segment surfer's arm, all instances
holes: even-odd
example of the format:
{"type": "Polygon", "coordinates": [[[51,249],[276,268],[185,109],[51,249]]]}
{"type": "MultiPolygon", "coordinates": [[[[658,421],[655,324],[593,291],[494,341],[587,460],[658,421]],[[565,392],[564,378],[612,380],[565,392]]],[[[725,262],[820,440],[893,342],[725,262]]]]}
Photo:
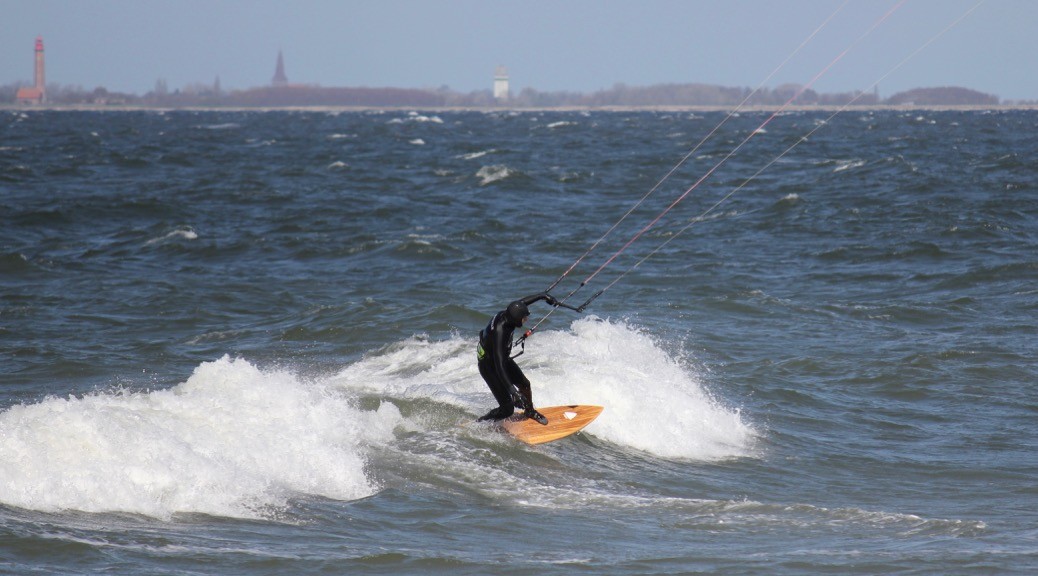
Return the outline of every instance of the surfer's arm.
{"type": "Polygon", "coordinates": [[[545,300],[550,305],[554,306],[558,305],[559,301],[546,292],[528,296],[521,299],[524,304],[528,306],[541,300],[545,300]]]}

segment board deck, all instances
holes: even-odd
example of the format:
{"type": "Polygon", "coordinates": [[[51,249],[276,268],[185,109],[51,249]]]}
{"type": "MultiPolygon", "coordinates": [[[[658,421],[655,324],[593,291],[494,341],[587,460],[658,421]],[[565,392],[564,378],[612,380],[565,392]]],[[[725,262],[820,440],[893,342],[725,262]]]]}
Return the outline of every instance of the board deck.
{"type": "Polygon", "coordinates": [[[548,419],[548,425],[542,425],[531,419],[524,418],[519,412],[501,422],[502,427],[508,432],[520,440],[529,444],[540,444],[560,439],[571,435],[579,431],[596,419],[603,410],[603,406],[585,405],[560,406],[542,407],[537,409],[548,419]]]}

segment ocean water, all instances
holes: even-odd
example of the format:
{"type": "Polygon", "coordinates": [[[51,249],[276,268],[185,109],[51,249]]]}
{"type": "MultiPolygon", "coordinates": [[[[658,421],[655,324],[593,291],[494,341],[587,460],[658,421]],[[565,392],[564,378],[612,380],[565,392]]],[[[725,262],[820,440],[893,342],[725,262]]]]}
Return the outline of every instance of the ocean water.
{"type": "Polygon", "coordinates": [[[563,274],[723,119],[722,112],[122,112],[4,111],[0,118],[0,574],[217,574],[1034,574],[1038,561],[1038,112],[868,111],[786,113],[743,112],[727,121],[568,274],[563,274]],[[562,276],[553,293],[576,305],[608,287],[583,313],[533,305],[537,328],[520,359],[538,404],[603,404],[603,416],[578,435],[540,447],[526,446],[475,418],[495,404],[474,366],[474,338],[489,316],[515,298],[544,290],[562,276]],[[654,226],[645,226],[688,191],[654,226]]]}

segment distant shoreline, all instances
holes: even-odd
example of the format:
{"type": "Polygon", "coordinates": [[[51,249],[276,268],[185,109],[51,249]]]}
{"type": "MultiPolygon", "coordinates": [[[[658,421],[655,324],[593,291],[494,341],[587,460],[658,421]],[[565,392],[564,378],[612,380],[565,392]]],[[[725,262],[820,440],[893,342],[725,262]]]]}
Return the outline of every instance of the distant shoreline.
{"type": "MultiPolygon", "coordinates": [[[[326,105],[302,106],[198,106],[172,107],[133,105],[78,104],[62,105],[29,105],[9,103],[0,105],[0,111],[9,112],[78,111],[125,112],[262,112],[281,111],[304,112],[378,112],[401,111],[450,112],[501,112],[512,113],[547,112],[731,112],[733,107],[710,105],[669,105],[514,107],[502,106],[484,107],[462,106],[330,106],[326,105]]],[[[873,104],[857,106],[835,106],[813,105],[784,107],[775,105],[749,106],[739,109],[739,113],[766,112],[835,112],[868,111],[1015,111],[1038,110],[1038,104],[976,105],[894,105],[873,104]]]]}

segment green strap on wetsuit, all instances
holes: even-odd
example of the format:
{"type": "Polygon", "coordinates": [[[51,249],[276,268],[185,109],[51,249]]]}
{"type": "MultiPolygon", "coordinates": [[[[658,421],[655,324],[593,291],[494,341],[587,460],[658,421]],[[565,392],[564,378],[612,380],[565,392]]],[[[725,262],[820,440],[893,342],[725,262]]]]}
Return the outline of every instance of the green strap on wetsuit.
{"type": "Polygon", "coordinates": [[[485,331],[481,330],[479,333],[479,338],[477,342],[476,353],[477,357],[477,361],[483,361],[487,357],[487,353],[482,343],[484,340],[485,335],[485,331]]]}

